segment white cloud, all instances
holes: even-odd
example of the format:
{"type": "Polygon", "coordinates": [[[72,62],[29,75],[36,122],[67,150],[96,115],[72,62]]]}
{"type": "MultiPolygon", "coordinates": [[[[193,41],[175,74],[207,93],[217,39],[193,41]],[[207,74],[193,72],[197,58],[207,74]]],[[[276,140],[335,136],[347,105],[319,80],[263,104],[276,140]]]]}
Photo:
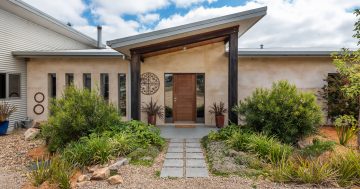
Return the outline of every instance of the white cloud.
{"type": "Polygon", "coordinates": [[[146,13],[163,8],[169,5],[169,4],[168,0],[155,0],[157,1],[151,0],[130,0],[132,1],[126,0],[92,0],[92,8],[96,10],[97,9],[105,9],[107,14],[115,14],[119,16],[125,14],[142,14],[146,13]]]}
{"type": "Polygon", "coordinates": [[[194,4],[199,4],[205,2],[211,3],[216,1],[218,0],[171,0],[177,7],[186,8],[184,7],[189,7],[194,4]]]}
{"type": "Polygon", "coordinates": [[[23,0],[27,3],[35,7],[59,20],[64,21],[62,22],[66,23],[70,22],[73,25],[85,25],[87,24],[87,20],[80,15],[87,9],[86,4],[83,3],[82,0],[23,0]]]}
{"type": "Polygon", "coordinates": [[[295,0],[291,1],[277,0],[254,0],[247,2],[244,6],[231,7],[227,6],[219,8],[210,8],[198,7],[189,11],[184,15],[175,14],[167,18],[161,19],[155,29],[166,28],[224,15],[264,6],[268,6],[268,11],[266,16],[243,36],[239,39],[239,47],[259,47],[260,44],[264,44],[267,47],[356,47],[356,41],[351,37],[353,33],[353,25],[356,19],[352,12],[347,11],[356,6],[360,6],[359,0],[349,0],[345,1],[341,0],[295,0]]]}
{"type": "Polygon", "coordinates": [[[150,13],[152,14],[139,15],[138,18],[141,23],[146,24],[150,24],[155,22],[159,20],[160,19],[160,15],[158,14],[150,13]]]}

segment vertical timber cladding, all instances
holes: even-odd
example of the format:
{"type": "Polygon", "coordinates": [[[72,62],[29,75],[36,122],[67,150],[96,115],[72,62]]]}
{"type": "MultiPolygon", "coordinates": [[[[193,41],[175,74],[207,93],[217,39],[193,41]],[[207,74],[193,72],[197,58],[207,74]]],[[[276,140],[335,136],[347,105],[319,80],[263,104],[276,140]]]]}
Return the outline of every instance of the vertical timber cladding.
{"type": "Polygon", "coordinates": [[[131,51],[130,75],[131,75],[131,119],[137,120],[141,120],[140,116],[141,114],[140,108],[141,104],[140,93],[140,74],[141,70],[140,66],[140,54],[138,54],[133,51],[131,51]]]}
{"type": "Polygon", "coordinates": [[[228,68],[228,108],[229,123],[233,123],[238,124],[238,118],[236,113],[232,111],[231,111],[234,106],[237,105],[238,99],[238,30],[235,30],[237,31],[229,35],[229,55],[228,59],[229,63],[228,68]]]}

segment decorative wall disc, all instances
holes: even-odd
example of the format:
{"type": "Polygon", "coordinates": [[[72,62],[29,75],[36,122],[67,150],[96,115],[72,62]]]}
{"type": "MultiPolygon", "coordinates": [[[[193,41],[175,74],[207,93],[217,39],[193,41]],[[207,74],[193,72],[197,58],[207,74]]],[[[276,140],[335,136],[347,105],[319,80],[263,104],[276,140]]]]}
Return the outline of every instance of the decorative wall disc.
{"type": "Polygon", "coordinates": [[[36,115],[41,115],[44,111],[44,107],[40,104],[38,104],[34,106],[33,111],[36,115]]]}
{"type": "Polygon", "coordinates": [[[39,92],[37,92],[34,96],[34,98],[35,102],[40,103],[42,103],[44,101],[45,97],[43,93],[39,92]]]}
{"type": "Polygon", "coordinates": [[[141,76],[141,92],[145,95],[151,95],[155,94],[158,90],[160,86],[160,81],[158,77],[153,73],[149,72],[145,73],[144,72],[141,76]]]}

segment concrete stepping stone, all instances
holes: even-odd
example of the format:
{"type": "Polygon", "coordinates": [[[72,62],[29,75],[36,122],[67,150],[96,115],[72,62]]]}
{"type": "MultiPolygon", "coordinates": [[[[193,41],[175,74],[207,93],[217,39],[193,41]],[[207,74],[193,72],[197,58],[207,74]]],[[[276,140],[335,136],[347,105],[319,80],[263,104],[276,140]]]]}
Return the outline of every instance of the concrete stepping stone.
{"type": "Polygon", "coordinates": [[[184,165],[184,161],[181,159],[165,159],[163,166],[164,167],[183,167],[184,165]]]}
{"type": "Polygon", "coordinates": [[[201,147],[200,143],[186,143],[186,147],[193,148],[200,148],[201,147]]]}
{"type": "Polygon", "coordinates": [[[191,138],[193,139],[189,138],[191,139],[185,139],[186,141],[186,143],[199,143],[200,141],[200,139],[191,138]]]}
{"type": "Polygon", "coordinates": [[[160,176],[161,178],[172,177],[181,177],[179,178],[183,177],[183,168],[175,168],[167,167],[163,167],[161,171],[160,176]]]}
{"type": "Polygon", "coordinates": [[[174,147],[169,147],[168,150],[168,152],[176,152],[183,153],[184,152],[184,148],[174,147]]]}
{"type": "Polygon", "coordinates": [[[169,147],[176,147],[183,148],[184,144],[185,143],[171,143],[170,142],[169,147]]]}
{"type": "Polygon", "coordinates": [[[185,151],[188,152],[197,152],[197,153],[201,152],[202,154],[202,149],[200,148],[190,148],[186,147],[185,151]]]}
{"type": "Polygon", "coordinates": [[[202,177],[209,177],[209,176],[207,168],[186,168],[185,173],[185,174],[187,178],[202,177]]]}
{"type": "Polygon", "coordinates": [[[184,156],[188,159],[204,159],[204,157],[203,153],[186,153],[186,156],[184,156]]]}
{"type": "Polygon", "coordinates": [[[183,139],[170,139],[170,142],[173,143],[182,143],[186,141],[183,139]]]}
{"type": "Polygon", "coordinates": [[[206,163],[204,159],[186,159],[186,167],[206,167],[206,163]]]}
{"type": "Polygon", "coordinates": [[[168,159],[182,159],[183,157],[183,153],[175,153],[177,152],[173,153],[168,152],[167,154],[166,152],[165,158],[168,159]]]}

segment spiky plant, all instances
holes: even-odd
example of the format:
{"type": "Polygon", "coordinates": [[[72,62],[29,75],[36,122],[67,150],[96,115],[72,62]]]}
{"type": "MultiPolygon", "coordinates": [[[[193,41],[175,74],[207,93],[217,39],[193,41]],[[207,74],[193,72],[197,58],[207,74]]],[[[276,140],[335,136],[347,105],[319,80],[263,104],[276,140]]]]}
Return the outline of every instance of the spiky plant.
{"type": "Polygon", "coordinates": [[[227,112],[227,108],[226,110],[225,105],[223,102],[220,102],[218,105],[215,101],[211,107],[210,105],[210,110],[208,111],[212,114],[215,114],[215,116],[221,116],[227,112]]]}
{"type": "Polygon", "coordinates": [[[141,107],[141,111],[145,113],[147,113],[148,116],[152,116],[156,115],[161,119],[163,120],[164,118],[164,107],[162,105],[158,105],[158,103],[156,100],[155,103],[151,97],[151,99],[149,103],[143,103],[143,106],[141,107]]]}
{"type": "Polygon", "coordinates": [[[13,105],[12,105],[5,101],[4,100],[1,104],[0,102],[0,123],[6,121],[10,116],[10,115],[16,111],[16,107],[13,105]]]}

